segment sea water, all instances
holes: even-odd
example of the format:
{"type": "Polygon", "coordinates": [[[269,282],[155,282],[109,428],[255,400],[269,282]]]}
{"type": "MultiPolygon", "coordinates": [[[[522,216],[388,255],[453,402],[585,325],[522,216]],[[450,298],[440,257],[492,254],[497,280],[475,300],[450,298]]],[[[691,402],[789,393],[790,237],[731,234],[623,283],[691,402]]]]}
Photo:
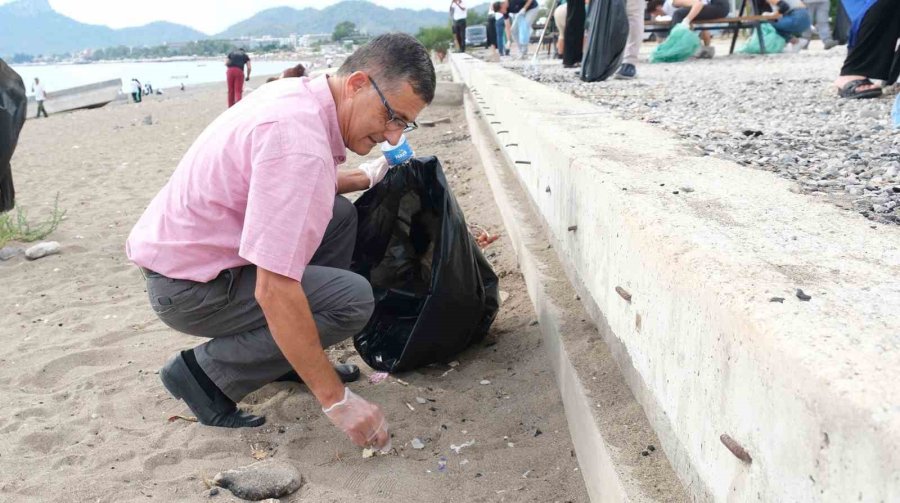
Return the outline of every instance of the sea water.
{"type": "MultiPolygon", "coordinates": [[[[130,83],[132,78],[136,78],[143,84],[150,83],[154,89],[179,88],[182,84],[186,87],[203,83],[224,82],[226,73],[223,59],[161,62],[99,62],[87,64],[54,64],[12,65],[13,69],[22,77],[29,92],[35,77],[39,78],[48,93],[64,89],[118,78],[122,79],[124,93],[130,93],[130,83]]],[[[253,60],[251,76],[276,75],[301,61],[259,61],[253,60]]]]}

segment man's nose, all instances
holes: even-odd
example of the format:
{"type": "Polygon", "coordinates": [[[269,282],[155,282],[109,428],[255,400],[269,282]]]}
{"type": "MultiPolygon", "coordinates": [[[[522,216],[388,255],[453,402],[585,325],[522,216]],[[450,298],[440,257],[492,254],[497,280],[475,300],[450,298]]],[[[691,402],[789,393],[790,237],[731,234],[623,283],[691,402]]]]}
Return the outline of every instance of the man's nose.
{"type": "Polygon", "coordinates": [[[400,139],[403,133],[401,129],[396,131],[385,131],[384,135],[386,140],[393,146],[396,146],[400,141],[400,139]]]}

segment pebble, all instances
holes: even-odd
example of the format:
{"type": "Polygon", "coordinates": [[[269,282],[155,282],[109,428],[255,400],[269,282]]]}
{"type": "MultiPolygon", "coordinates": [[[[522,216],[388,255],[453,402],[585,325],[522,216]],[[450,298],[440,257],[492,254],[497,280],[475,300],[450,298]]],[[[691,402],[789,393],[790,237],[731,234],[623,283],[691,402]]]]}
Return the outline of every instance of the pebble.
{"type": "Polygon", "coordinates": [[[413,449],[419,450],[424,449],[425,446],[423,442],[418,438],[413,438],[411,441],[411,445],[413,449]]]}
{"type": "Polygon", "coordinates": [[[10,259],[22,253],[22,249],[17,247],[10,246],[6,246],[0,249],[0,261],[5,261],[10,259]]]}
{"type": "Polygon", "coordinates": [[[302,477],[297,468],[290,464],[274,460],[267,460],[239,468],[222,472],[216,475],[213,480],[214,485],[230,490],[236,497],[256,501],[270,498],[280,498],[296,491],[302,486],[302,477]]]}
{"type": "MultiPolygon", "coordinates": [[[[783,178],[806,181],[791,188],[792,192],[817,195],[836,194],[835,205],[847,195],[864,200],[869,204],[856,204],[851,209],[878,223],[900,223],[900,194],[891,190],[900,180],[900,135],[889,127],[893,100],[838,100],[822,91],[834,78],[833,69],[841,65],[843,57],[835,51],[798,54],[788,54],[744,61],[728,59],[712,66],[701,60],[692,60],[672,65],[641,64],[641,87],[630,81],[582,82],[577,73],[563,69],[559,64],[534,66],[511,60],[500,64],[531,79],[571,94],[623,118],[651,123],[680,137],[700,154],[728,159],[749,168],[769,171],[783,178]],[[752,68],[763,60],[767,79],[754,78],[752,68]],[[894,206],[871,200],[882,195],[887,191],[894,206]]],[[[688,193],[687,187],[681,187],[679,193],[688,193]]]]}
{"type": "Polygon", "coordinates": [[[28,248],[25,252],[26,259],[35,260],[51,255],[56,254],[60,252],[60,243],[53,241],[42,242],[28,248]]]}
{"type": "Polygon", "coordinates": [[[417,403],[422,404],[424,404],[423,405],[427,403],[427,400],[424,398],[420,397],[416,397],[415,399],[417,403]]]}
{"type": "Polygon", "coordinates": [[[480,382],[481,385],[490,385],[491,383],[491,381],[486,379],[482,380],[480,382]]]}

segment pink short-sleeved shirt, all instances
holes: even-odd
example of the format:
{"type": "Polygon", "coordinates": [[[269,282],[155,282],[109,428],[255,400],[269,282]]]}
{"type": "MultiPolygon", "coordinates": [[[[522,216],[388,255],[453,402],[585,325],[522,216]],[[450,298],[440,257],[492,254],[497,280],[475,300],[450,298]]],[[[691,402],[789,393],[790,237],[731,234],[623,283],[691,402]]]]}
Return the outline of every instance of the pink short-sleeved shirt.
{"type": "Polygon", "coordinates": [[[136,264],[171,278],[208,282],[225,269],[252,264],[299,281],[307,265],[321,242],[332,213],[337,186],[337,166],[345,161],[345,149],[339,128],[335,106],[326,76],[316,78],[284,79],[265,84],[214,120],[200,135],[184,156],[168,182],[152,201],[131,232],[126,243],[127,257],[136,264]]]}

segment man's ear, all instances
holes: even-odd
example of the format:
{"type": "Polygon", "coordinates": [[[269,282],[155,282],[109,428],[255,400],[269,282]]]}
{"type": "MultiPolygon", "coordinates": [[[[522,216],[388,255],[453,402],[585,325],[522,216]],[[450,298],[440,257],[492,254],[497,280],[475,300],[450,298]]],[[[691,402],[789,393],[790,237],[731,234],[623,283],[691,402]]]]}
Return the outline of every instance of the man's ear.
{"type": "Polygon", "coordinates": [[[369,87],[370,85],[367,74],[362,71],[356,71],[349,75],[346,81],[347,90],[349,95],[353,96],[369,87]]]}

